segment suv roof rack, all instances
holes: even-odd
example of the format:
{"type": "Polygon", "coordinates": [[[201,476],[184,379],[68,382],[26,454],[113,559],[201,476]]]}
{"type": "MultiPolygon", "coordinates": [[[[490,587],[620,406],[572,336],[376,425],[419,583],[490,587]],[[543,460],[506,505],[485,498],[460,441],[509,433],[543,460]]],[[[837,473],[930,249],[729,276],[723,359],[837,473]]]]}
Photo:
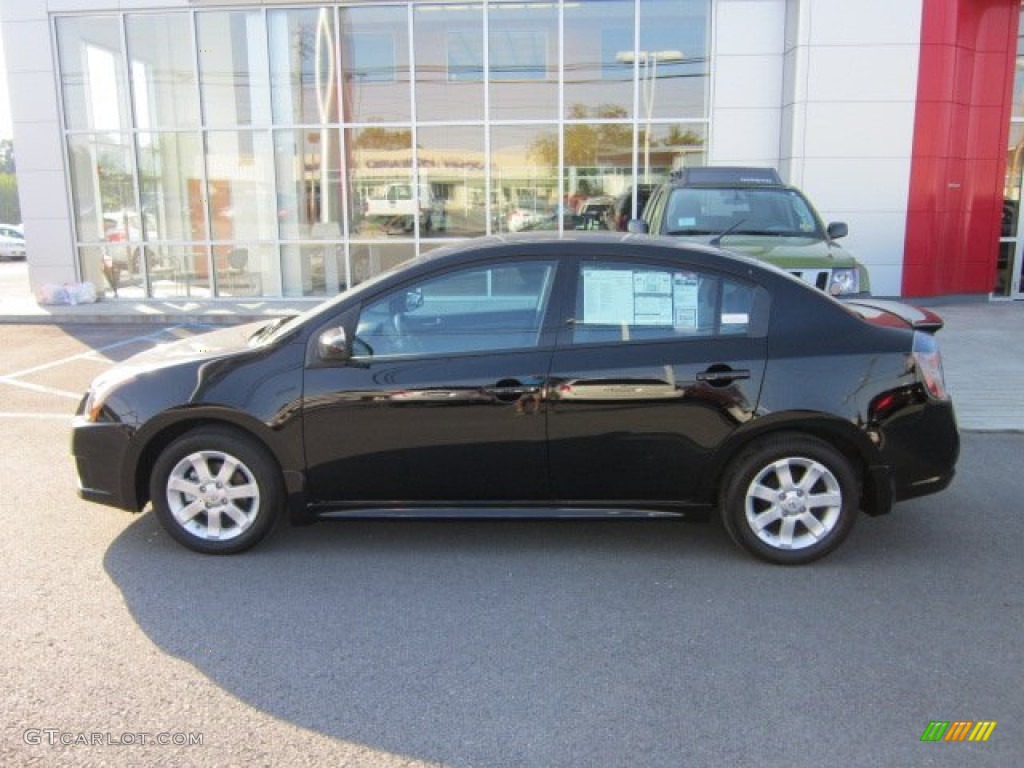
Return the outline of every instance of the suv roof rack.
{"type": "Polygon", "coordinates": [[[684,185],[711,185],[738,184],[754,186],[784,186],[778,173],[774,168],[766,167],[701,166],[696,166],[679,169],[671,173],[671,180],[680,182],[684,185]]]}

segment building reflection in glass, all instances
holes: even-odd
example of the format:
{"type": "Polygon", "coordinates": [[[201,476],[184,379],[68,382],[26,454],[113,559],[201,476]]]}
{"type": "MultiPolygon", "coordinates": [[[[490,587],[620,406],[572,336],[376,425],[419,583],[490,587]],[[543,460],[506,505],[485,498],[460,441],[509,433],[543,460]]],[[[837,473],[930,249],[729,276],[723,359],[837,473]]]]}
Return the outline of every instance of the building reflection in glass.
{"type": "Polygon", "coordinates": [[[411,256],[453,239],[535,228],[575,228],[583,215],[589,228],[602,227],[606,210],[644,175],[657,183],[676,167],[703,162],[706,155],[711,0],[592,0],[584,3],[493,2],[323,5],[296,8],[243,6],[54,17],[72,209],[82,277],[118,297],[329,296],[411,256]],[[644,51],[680,51],[646,69],[637,54],[644,51]]]}

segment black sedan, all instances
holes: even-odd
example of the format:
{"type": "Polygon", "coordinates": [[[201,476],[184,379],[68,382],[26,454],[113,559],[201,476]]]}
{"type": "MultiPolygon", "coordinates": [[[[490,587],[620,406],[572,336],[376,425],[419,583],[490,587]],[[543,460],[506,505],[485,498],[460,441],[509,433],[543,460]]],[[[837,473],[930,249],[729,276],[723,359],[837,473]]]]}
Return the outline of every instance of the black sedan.
{"type": "Polygon", "coordinates": [[[81,496],[137,512],[150,501],[164,528],[184,546],[206,553],[233,553],[255,545],[285,513],[294,524],[330,518],[420,514],[428,516],[706,516],[715,509],[737,544],[764,560],[790,564],[810,562],[839,546],[859,513],[887,514],[895,501],[940,491],[952,480],[960,443],[934,334],[943,324],[934,314],[894,302],[840,303],[774,267],[699,245],[632,234],[535,234],[474,240],[431,252],[294,318],[222,331],[158,349],[113,368],[94,382],[77,411],[72,438],[81,496]]]}

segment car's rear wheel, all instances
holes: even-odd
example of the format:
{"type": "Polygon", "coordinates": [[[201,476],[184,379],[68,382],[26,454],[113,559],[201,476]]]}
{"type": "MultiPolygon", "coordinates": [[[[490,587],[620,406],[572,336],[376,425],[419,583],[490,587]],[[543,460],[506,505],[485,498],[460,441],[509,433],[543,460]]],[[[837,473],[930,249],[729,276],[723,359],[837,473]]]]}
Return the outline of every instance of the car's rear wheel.
{"type": "Polygon", "coordinates": [[[195,551],[214,554],[235,553],[252,547],[268,533],[283,502],[283,486],[280,472],[274,460],[263,446],[236,431],[219,427],[203,427],[187,433],[173,442],[161,453],[154,466],[150,489],[154,509],[161,524],[174,539],[195,551]]]}
{"type": "Polygon", "coordinates": [[[836,448],[817,438],[795,435],[781,435],[767,438],[752,445],[741,453],[731,465],[720,498],[720,511],[724,526],[734,540],[743,548],[762,559],[778,564],[801,564],[813,561],[831,552],[845,539],[854,523],[859,508],[860,492],[857,474],[849,460],[836,448]]]}

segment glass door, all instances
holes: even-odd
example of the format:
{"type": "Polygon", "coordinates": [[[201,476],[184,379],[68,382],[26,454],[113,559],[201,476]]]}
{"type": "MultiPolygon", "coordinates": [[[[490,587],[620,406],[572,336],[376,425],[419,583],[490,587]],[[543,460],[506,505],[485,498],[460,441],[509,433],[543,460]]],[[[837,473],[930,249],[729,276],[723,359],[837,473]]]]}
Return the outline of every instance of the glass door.
{"type": "Polygon", "coordinates": [[[1024,299],[1024,256],[1021,251],[1024,246],[1024,229],[1020,213],[1022,182],[1024,178],[1024,123],[1015,123],[1011,125],[1003,200],[1001,234],[995,284],[993,288],[993,298],[1024,299]]]}

